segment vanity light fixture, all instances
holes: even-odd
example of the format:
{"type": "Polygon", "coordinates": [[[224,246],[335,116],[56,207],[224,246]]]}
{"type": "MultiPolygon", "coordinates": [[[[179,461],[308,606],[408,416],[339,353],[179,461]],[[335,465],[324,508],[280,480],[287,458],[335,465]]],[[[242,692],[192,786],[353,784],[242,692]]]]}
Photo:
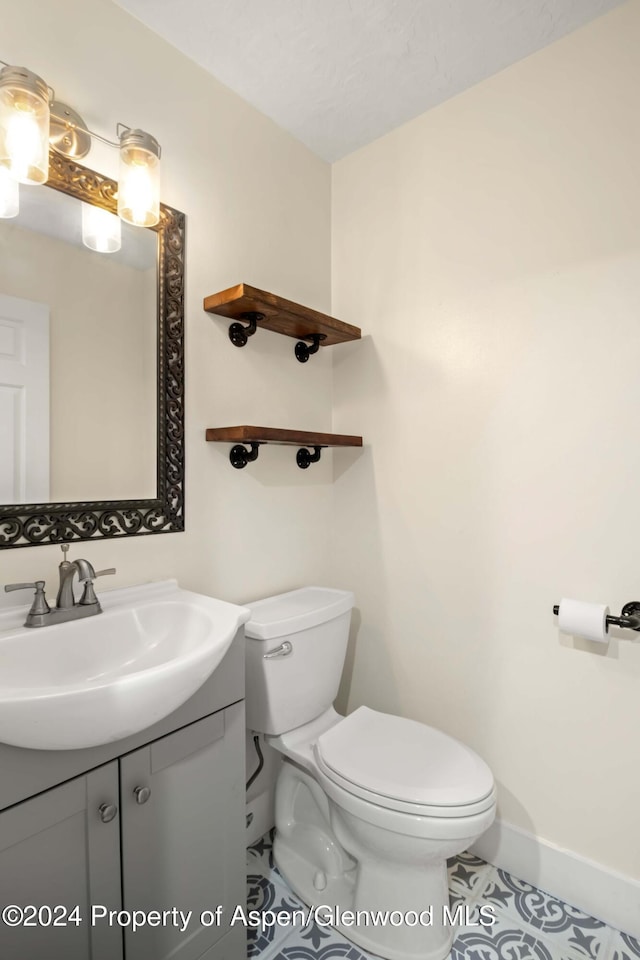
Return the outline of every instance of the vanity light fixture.
{"type": "Polygon", "coordinates": [[[158,223],[160,212],[160,145],[154,137],[142,130],[125,128],[120,132],[119,126],[120,148],[120,165],[118,185],[118,214],[125,221],[138,226],[148,227],[158,223]]]}
{"type": "Polygon", "coordinates": [[[23,67],[5,66],[0,72],[0,166],[8,170],[13,179],[22,184],[40,184],[46,182],[48,174],[50,108],[50,91],[46,84],[39,76],[23,67]]]}
{"type": "MultiPolygon", "coordinates": [[[[89,151],[92,137],[120,150],[120,169],[118,191],[118,215],[127,222],[144,227],[154,226],[160,219],[160,145],[154,137],[144,131],[118,124],[118,141],[111,141],[88,129],[81,116],[69,106],[54,99],[54,91],[38,76],[26,68],[13,66],[0,61],[4,65],[0,72],[0,171],[5,170],[16,183],[43,184],[48,178],[49,147],[68,157],[81,160],[89,151]]],[[[3,200],[9,193],[0,182],[0,216],[10,216],[3,209],[16,209],[12,216],[17,215],[17,200],[3,200]]]]}

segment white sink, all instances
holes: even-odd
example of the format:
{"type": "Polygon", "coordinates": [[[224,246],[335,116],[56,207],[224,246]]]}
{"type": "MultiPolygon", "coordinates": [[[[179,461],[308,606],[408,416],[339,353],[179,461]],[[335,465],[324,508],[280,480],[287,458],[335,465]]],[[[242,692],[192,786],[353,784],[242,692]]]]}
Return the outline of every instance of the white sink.
{"type": "Polygon", "coordinates": [[[237,629],[250,617],[248,609],[181,589],[172,581],[104,592],[99,596],[104,613],[85,619],[37,628],[22,627],[28,606],[0,611],[0,742],[33,749],[62,750],[90,747],[126,738],[158,722],[186,702],[214,671],[230,646],[237,629]]]}

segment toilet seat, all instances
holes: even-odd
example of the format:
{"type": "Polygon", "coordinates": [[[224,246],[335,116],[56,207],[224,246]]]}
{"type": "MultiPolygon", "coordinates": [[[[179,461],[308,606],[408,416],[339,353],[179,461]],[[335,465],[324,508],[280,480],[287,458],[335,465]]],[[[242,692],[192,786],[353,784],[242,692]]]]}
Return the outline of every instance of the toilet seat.
{"type": "Polygon", "coordinates": [[[360,708],[321,734],[314,743],[313,752],[318,769],[340,789],[380,807],[424,817],[448,818],[467,817],[482,813],[495,805],[495,789],[493,777],[487,765],[468,747],[438,730],[412,720],[380,713],[364,706],[360,708]]]}

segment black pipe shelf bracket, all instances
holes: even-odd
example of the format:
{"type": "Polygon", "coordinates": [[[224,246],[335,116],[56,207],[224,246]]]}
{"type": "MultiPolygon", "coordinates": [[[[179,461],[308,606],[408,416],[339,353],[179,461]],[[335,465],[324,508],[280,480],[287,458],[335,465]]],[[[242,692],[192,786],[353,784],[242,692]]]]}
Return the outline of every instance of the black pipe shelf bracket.
{"type": "MultiPolygon", "coordinates": [[[[233,322],[228,329],[228,335],[232,344],[237,347],[243,347],[247,345],[248,339],[256,333],[258,323],[265,319],[265,315],[258,311],[244,311],[240,316],[240,320],[246,321],[247,327],[238,321],[233,322]]],[[[294,352],[297,360],[302,363],[306,363],[310,357],[319,351],[320,343],[326,339],[326,334],[314,333],[304,337],[296,343],[294,352]],[[304,340],[312,341],[310,346],[304,340]]]]}
{"type": "Polygon", "coordinates": [[[326,339],[326,335],[317,333],[305,337],[304,339],[312,341],[311,347],[301,340],[296,343],[295,350],[295,355],[297,360],[302,363],[306,363],[310,356],[318,352],[320,346],[320,342],[326,339]]]}
{"type": "MultiPolygon", "coordinates": [[[[258,458],[260,443],[251,441],[249,450],[244,444],[237,444],[232,447],[230,453],[230,461],[233,467],[237,469],[243,469],[250,462],[254,462],[258,458]]],[[[313,453],[308,449],[303,447],[297,451],[296,460],[297,464],[300,469],[307,469],[312,463],[316,463],[320,461],[322,446],[313,446],[313,453]]]]}
{"type": "Polygon", "coordinates": [[[316,463],[320,461],[322,446],[314,446],[312,454],[309,449],[302,447],[297,451],[296,460],[297,464],[300,469],[307,469],[312,463],[316,463]]]}
{"type": "Polygon", "coordinates": [[[258,458],[260,443],[251,440],[249,449],[243,444],[237,444],[233,446],[230,452],[230,461],[233,467],[237,469],[243,469],[250,462],[254,462],[258,458]]]}
{"type": "Polygon", "coordinates": [[[233,345],[237,347],[242,347],[246,345],[249,337],[253,336],[256,331],[258,322],[264,319],[264,314],[257,311],[246,311],[240,315],[240,319],[246,321],[248,325],[245,327],[240,322],[236,321],[230,325],[228,332],[229,338],[233,345]]]}

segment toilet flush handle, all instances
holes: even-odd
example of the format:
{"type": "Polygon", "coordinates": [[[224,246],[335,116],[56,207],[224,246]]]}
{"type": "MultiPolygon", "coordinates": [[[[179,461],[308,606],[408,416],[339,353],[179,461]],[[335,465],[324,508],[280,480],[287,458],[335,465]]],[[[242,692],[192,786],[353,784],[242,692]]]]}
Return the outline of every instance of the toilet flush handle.
{"type": "Polygon", "coordinates": [[[286,657],[293,653],[293,645],[288,641],[284,641],[282,644],[270,652],[263,655],[263,659],[267,660],[286,657]]]}

